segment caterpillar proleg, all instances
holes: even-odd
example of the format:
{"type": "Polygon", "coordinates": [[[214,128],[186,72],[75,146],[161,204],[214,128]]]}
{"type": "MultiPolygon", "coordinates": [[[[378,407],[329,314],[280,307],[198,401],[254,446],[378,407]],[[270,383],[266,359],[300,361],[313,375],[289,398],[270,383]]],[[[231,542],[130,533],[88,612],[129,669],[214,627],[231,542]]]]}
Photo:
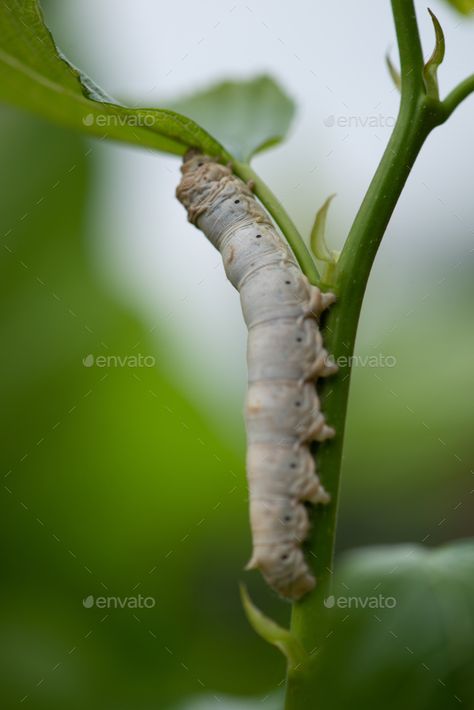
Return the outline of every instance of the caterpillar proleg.
{"type": "Polygon", "coordinates": [[[177,196],[188,212],[188,217],[221,253],[227,277],[239,292],[243,314],[248,330],[248,389],[245,412],[248,445],[247,452],[247,469],[250,497],[250,517],[253,540],[253,552],[247,568],[259,568],[268,583],[282,596],[296,601],[315,586],[315,580],[306,563],[301,547],[310,527],[305,503],[328,503],[329,496],[320,483],[309,447],[311,441],[322,442],[336,433],[325,423],[314,384],[315,379],[335,373],[337,366],[329,362],[317,321],[322,312],[336,300],[334,294],[322,292],[308,281],[265,211],[255,199],[249,186],[234,175],[230,168],[191,150],[185,157],[177,196]]]}

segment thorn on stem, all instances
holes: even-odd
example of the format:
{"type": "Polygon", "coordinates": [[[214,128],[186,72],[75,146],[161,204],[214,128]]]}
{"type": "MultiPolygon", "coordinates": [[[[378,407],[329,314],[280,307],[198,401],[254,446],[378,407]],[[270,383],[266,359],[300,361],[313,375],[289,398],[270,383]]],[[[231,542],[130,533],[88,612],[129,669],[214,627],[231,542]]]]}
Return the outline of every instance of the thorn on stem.
{"type": "Polygon", "coordinates": [[[432,54],[426,63],[423,70],[423,76],[427,95],[439,100],[439,89],[437,71],[443,60],[445,55],[445,42],[443,30],[435,14],[428,8],[433,24],[435,33],[435,46],[432,54]]]}

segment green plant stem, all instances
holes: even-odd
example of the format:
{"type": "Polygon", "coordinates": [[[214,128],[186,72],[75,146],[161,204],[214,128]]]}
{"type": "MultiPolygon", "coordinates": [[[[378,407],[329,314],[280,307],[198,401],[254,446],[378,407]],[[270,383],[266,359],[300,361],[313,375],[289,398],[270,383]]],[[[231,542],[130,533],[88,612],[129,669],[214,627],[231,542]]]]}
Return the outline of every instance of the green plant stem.
{"type": "MultiPolygon", "coordinates": [[[[349,363],[354,350],[358,322],[364,294],[371,267],[381,239],[410,170],[429,131],[426,122],[426,116],[419,106],[411,110],[405,109],[401,111],[391,138],[352,227],[336,271],[338,303],[332,308],[324,326],[325,342],[329,351],[338,362],[349,363]]],[[[318,471],[321,471],[325,488],[331,492],[331,505],[318,512],[311,547],[318,573],[318,585],[315,591],[300,603],[294,605],[291,629],[309,651],[320,644],[318,619],[324,609],[322,601],[330,592],[337,513],[339,485],[351,371],[350,365],[340,366],[339,373],[324,385],[321,392],[322,408],[329,423],[336,429],[337,437],[321,446],[317,456],[318,471]]],[[[296,674],[289,678],[289,698],[299,683],[296,674]]],[[[301,702],[287,704],[289,709],[306,707],[301,702]]]]}
{"type": "Polygon", "coordinates": [[[290,246],[301,268],[311,282],[315,284],[319,282],[319,274],[317,268],[310,252],[295,225],[279,201],[270,189],[261,178],[257,175],[249,165],[245,163],[233,162],[233,170],[240,178],[246,182],[251,181],[253,184],[253,189],[254,193],[259,199],[267,210],[272,216],[284,235],[290,246]]]}
{"type": "MultiPolygon", "coordinates": [[[[423,60],[413,4],[412,0],[391,0],[401,60],[401,100],[399,114],[392,135],[352,226],[336,270],[336,288],[338,303],[331,309],[324,328],[328,349],[336,359],[349,358],[353,355],[360,311],[371,267],[390,218],[416,158],[427,136],[445,117],[439,102],[426,96],[422,77],[423,60]]],[[[318,693],[317,678],[310,668],[317,660],[316,650],[325,643],[321,636],[321,618],[324,611],[323,600],[330,593],[338,503],[338,496],[351,370],[350,365],[341,366],[337,375],[325,384],[322,390],[322,407],[328,421],[336,430],[337,434],[334,440],[323,445],[317,454],[317,462],[326,488],[331,492],[332,502],[327,508],[318,512],[310,547],[318,573],[318,585],[315,591],[293,607],[291,630],[311,655],[309,671],[288,673],[286,710],[300,710],[314,706],[318,693]]]]}
{"type": "Polygon", "coordinates": [[[446,113],[445,118],[447,119],[462,101],[474,91],[474,73],[464,80],[448,94],[442,103],[442,105],[446,113]]]}

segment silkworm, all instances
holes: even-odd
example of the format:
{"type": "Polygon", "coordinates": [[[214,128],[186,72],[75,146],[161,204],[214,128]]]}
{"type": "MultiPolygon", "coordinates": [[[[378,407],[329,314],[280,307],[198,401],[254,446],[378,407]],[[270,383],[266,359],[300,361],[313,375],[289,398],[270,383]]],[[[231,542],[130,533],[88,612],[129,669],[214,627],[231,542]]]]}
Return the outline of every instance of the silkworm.
{"type": "Polygon", "coordinates": [[[248,388],[245,411],[247,435],[247,471],[250,499],[250,518],[254,549],[246,569],[259,568],[267,582],[282,596],[296,601],[315,586],[315,580],[305,560],[301,546],[309,531],[308,513],[304,503],[328,503],[329,497],[316,474],[314,459],[310,452],[310,441],[322,442],[336,434],[326,423],[315,388],[315,379],[334,373],[337,369],[324,348],[318,320],[322,312],[335,301],[335,296],[311,285],[267,214],[254,197],[251,187],[234,175],[229,167],[191,150],[185,157],[182,167],[182,178],[175,194],[188,211],[188,219],[200,229],[221,254],[227,278],[239,292],[244,319],[248,329],[248,388]]]}

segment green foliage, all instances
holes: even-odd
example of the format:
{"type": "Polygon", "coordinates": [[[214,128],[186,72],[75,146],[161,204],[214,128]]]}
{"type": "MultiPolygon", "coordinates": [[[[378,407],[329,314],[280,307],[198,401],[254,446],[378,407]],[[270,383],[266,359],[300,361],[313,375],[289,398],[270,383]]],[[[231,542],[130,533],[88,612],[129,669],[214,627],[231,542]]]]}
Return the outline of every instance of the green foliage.
{"type": "Polygon", "coordinates": [[[449,4],[461,13],[465,15],[470,15],[474,10],[474,0],[446,0],[449,4]]]}
{"type": "Polygon", "coordinates": [[[55,122],[101,138],[108,138],[179,155],[183,154],[189,147],[196,147],[207,153],[225,158],[229,157],[222,146],[191,120],[170,110],[156,109],[129,108],[118,104],[66,60],[58,50],[51,35],[46,26],[37,0],[10,0],[0,4],[0,35],[2,39],[0,51],[0,99],[39,114],[55,122]]]}
{"type": "Polygon", "coordinates": [[[220,83],[206,91],[196,93],[173,104],[172,108],[196,121],[212,135],[239,161],[249,161],[252,155],[280,142],[285,137],[294,114],[294,103],[274,81],[271,77],[263,76],[246,81],[227,81],[220,83]]]}
{"type": "Polygon", "coordinates": [[[36,113],[52,121],[104,140],[116,140],[181,156],[191,147],[232,164],[237,175],[254,183],[256,193],[284,233],[305,273],[314,281],[318,275],[310,255],[296,228],[276,198],[246,163],[255,153],[271,147],[284,138],[294,112],[294,104],[273,80],[266,76],[242,82],[226,82],[175,102],[174,107],[188,115],[166,108],[132,108],[119,104],[107,95],[67,60],[57,48],[44,22],[38,0],[11,0],[0,5],[0,100],[36,113]],[[218,137],[213,137],[190,117],[194,117],[218,137]]]}
{"type": "Polygon", "coordinates": [[[190,146],[226,160],[249,160],[252,155],[269,147],[283,139],[288,129],[294,110],[293,103],[271,78],[265,76],[242,82],[226,82],[176,102],[173,109],[131,108],[121,105],[106,94],[89,79],[67,61],[57,48],[46,26],[37,0],[11,0],[0,5],[0,32],[2,39],[0,54],[0,99],[39,114],[55,122],[104,139],[113,139],[182,156],[190,146]],[[214,138],[201,125],[214,134],[214,138]]]}
{"type": "Polygon", "coordinates": [[[433,551],[414,545],[373,548],[350,553],[336,571],[332,596],[327,598],[320,617],[322,641],[314,651],[314,681],[318,691],[318,703],[333,710],[342,710],[350,706],[398,710],[403,707],[425,710],[440,710],[471,705],[474,694],[474,682],[471,665],[474,654],[474,542],[458,542],[433,551]]]}

